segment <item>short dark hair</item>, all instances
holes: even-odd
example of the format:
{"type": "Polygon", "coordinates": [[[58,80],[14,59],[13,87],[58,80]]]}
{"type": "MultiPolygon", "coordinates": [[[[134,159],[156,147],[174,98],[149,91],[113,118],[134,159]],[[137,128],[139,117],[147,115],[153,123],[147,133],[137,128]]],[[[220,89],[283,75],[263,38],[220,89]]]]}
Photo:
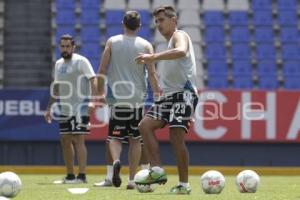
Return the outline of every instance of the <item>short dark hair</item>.
{"type": "Polygon", "coordinates": [[[140,14],[136,11],[127,11],[124,16],[123,19],[123,24],[129,29],[134,31],[141,26],[141,19],[140,14]]]}
{"type": "Polygon", "coordinates": [[[164,6],[160,6],[155,9],[152,14],[154,15],[152,16],[155,16],[162,12],[168,17],[170,18],[175,17],[177,17],[177,14],[175,8],[172,6],[166,5],[164,6]]]}
{"type": "Polygon", "coordinates": [[[60,41],[61,42],[63,40],[70,40],[72,45],[75,45],[75,42],[73,38],[70,34],[65,34],[61,36],[60,41]]]}

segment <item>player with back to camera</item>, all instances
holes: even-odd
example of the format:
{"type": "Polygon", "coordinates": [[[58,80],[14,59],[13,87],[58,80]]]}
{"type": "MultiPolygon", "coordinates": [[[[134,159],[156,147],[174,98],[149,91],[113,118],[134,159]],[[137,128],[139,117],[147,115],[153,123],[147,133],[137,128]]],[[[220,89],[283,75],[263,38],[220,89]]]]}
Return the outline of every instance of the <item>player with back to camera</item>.
{"type": "Polygon", "coordinates": [[[78,54],[74,53],[75,49],[75,43],[71,35],[65,34],[60,39],[60,49],[62,58],[56,61],[54,72],[54,80],[52,84],[52,89],[47,109],[45,113],[45,118],[48,123],[51,123],[53,116],[52,109],[56,102],[59,106],[60,114],[59,118],[60,138],[63,154],[64,161],[66,166],[67,176],[63,179],[63,183],[71,184],[78,183],[86,183],[87,150],[85,144],[85,135],[89,133],[89,131],[87,127],[89,122],[89,115],[96,103],[95,100],[90,101],[90,94],[95,97],[97,93],[97,79],[92,67],[88,59],[78,54]],[[74,169],[74,154],[76,153],[79,169],[79,173],[75,178],[74,169]]]}
{"type": "MultiPolygon", "coordinates": [[[[113,162],[113,169],[112,184],[116,187],[120,187],[122,181],[120,175],[121,166],[120,157],[122,149],[122,143],[129,141],[128,159],[129,161],[129,179],[127,189],[134,189],[135,185],[133,180],[140,161],[141,153],[141,136],[138,130],[138,125],[143,116],[144,102],[147,89],[146,78],[148,71],[148,79],[152,88],[155,93],[159,91],[154,63],[146,64],[137,64],[134,59],[139,53],[153,53],[153,46],[143,38],[136,36],[141,26],[140,15],[137,11],[127,11],[123,18],[123,26],[124,34],[122,34],[110,37],[106,43],[103,53],[99,69],[99,89],[100,95],[104,95],[104,83],[107,78],[107,93],[106,100],[111,109],[111,113],[109,123],[109,132],[108,137],[110,152],[113,162]]],[[[101,184],[95,183],[96,186],[101,184]]]]}

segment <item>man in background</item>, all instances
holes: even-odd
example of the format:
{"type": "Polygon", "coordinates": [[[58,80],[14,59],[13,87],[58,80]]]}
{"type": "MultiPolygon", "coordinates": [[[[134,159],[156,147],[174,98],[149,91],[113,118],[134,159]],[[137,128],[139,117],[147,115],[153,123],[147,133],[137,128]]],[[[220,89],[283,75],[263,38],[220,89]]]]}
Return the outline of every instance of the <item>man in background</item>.
{"type": "Polygon", "coordinates": [[[54,72],[54,80],[47,109],[45,113],[45,119],[50,124],[54,116],[52,112],[54,104],[58,105],[60,112],[58,120],[59,121],[60,137],[64,160],[67,174],[62,183],[72,184],[75,183],[87,183],[86,175],[87,151],[85,144],[85,135],[89,133],[88,127],[89,121],[89,115],[95,104],[95,102],[90,100],[91,95],[95,97],[97,93],[97,80],[95,74],[91,65],[87,58],[75,53],[75,43],[71,35],[63,35],[60,40],[61,58],[56,62],[54,72]],[[79,172],[77,176],[75,176],[74,169],[74,154],[76,154],[79,167],[79,172]]]}

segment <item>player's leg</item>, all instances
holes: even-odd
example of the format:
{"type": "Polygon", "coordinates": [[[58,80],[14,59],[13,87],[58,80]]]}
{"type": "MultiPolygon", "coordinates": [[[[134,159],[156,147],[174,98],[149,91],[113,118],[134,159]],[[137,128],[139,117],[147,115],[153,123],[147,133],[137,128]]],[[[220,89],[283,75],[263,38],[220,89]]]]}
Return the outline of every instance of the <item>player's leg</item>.
{"type": "Polygon", "coordinates": [[[71,181],[75,180],[74,169],[74,150],[72,142],[72,135],[70,132],[69,134],[65,133],[63,134],[61,134],[60,138],[63,155],[64,160],[66,168],[67,174],[67,175],[65,178],[65,182],[71,181]]]}
{"type": "Polygon", "coordinates": [[[113,174],[112,181],[114,186],[116,187],[120,187],[121,183],[120,171],[121,169],[120,155],[122,150],[122,144],[120,140],[116,139],[111,139],[109,143],[109,147],[113,161],[113,174]]]}
{"type": "Polygon", "coordinates": [[[194,93],[186,92],[178,93],[173,96],[172,114],[169,121],[170,133],[170,141],[172,145],[176,160],[179,177],[179,184],[171,189],[171,193],[182,194],[190,194],[191,190],[188,180],[189,153],[185,141],[185,136],[190,126],[194,110],[194,107],[197,102],[197,98],[194,93]]]}
{"type": "Polygon", "coordinates": [[[156,137],[154,133],[155,131],[156,130],[164,126],[165,123],[163,121],[154,119],[150,117],[146,116],[145,116],[140,123],[139,128],[139,130],[142,136],[144,144],[144,149],[146,154],[149,159],[151,166],[160,166],[161,164],[160,157],[159,144],[156,137]]]}
{"type": "Polygon", "coordinates": [[[135,185],[134,184],[134,177],[137,171],[139,165],[141,154],[141,147],[140,138],[137,138],[129,137],[129,148],[128,152],[129,170],[129,181],[127,187],[127,189],[134,189],[135,185]]]}
{"type": "Polygon", "coordinates": [[[170,141],[172,145],[176,160],[179,176],[179,181],[187,183],[188,181],[188,174],[189,156],[188,149],[187,149],[184,138],[186,133],[184,129],[182,128],[170,128],[170,141]]]}
{"type": "Polygon", "coordinates": [[[171,192],[179,194],[188,194],[192,191],[191,190],[188,180],[188,176],[189,158],[189,153],[185,143],[185,136],[186,132],[185,129],[181,128],[170,128],[170,141],[172,145],[174,153],[175,153],[176,162],[179,176],[179,184],[171,189],[171,192]]]}
{"type": "Polygon", "coordinates": [[[113,171],[112,182],[115,187],[120,187],[120,186],[122,182],[120,174],[121,169],[120,154],[121,156],[122,146],[122,142],[126,139],[125,137],[127,133],[126,128],[126,121],[122,120],[123,115],[126,114],[122,108],[118,107],[112,107],[111,110],[111,115],[109,125],[109,132],[108,136],[109,142],[109,148],[113,162],[113,171]]]}
{"type": "Polygon", "coordinates": [[[73,141],[75,146],[77,158],[79,169],[79,173],[77,177],[78,181],[79,182],[86,183],[86,174],[87,156],[87,151],[85,143],[85,135],[83,134],[79,134],[77,135],[73,135],[73,141]]]}
{"type": "Polygon", "coordinates": [[[112,182],[113,170],[113,160],[111,156],[111,154],[109,148],[109,142],[110,141],[106,140],[105,147],[105,152],[106,166],[106,177],[103,181],[94,183],[94,186],[99,187],[108,187],[113,186],[112,182]]]}
{"type": "Polygon", "coordinates": [[[140,164],[139,162],[141,169],[149,169],[150,167],[149,159],[145,151],[145,144],[144,146],[142,139],[141,142],[141,155],[140,164]]]}
{"type": "Polygon", "coordinates": [[[142,135],[144,144],[144,149],[146,154],[149,159],[151,167],[150,170],[149,176],[139,184],[151,184],[156,183],[163,184],[167,182],[167,177],[164,170],[160,167],[161,165],[160,156],[159,145],[156,137],[154,133],[155,131],[156,130],[164,126],[165,122],[161,120],[157,120],[152,118],[148,116],[145,116],[142,120],[139,126],[139,130],[142,135]]]}

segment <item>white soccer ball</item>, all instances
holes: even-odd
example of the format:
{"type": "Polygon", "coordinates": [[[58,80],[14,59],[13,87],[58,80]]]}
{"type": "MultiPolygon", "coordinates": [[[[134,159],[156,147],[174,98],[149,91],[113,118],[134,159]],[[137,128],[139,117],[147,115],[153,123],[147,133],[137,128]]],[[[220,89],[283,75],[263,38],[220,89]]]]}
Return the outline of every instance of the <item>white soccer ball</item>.
{"type": "Polygon", "coordinates": [[[141,182],[148,176],[150,171],[148,170],[150,169],[143,169],[139,171],[135,174],[134,181],[136,185],[137,190],[142,193],[147,193],[152,192],[156,189],[157,185],[158,184],[149,184],[151,185],[147,184],[146,185],[144,184],[138,184],[141,182]]]}
{"type": "Polygon", "coordinates": [[[18,175],[12,172],[5,172],[0,174],[0,196],[9,197],[14,197],[20,192],[22,185],[22,183],[18,175]]]}
{"type": "Polygon", "coordinates": [[[206,172],[201,176],[201,183],[203,191],[207,194],[217,194],[221,193],[221,192],[225,186],[225,179],[223,175],[218,171],[214,170],[210,170],[206,172]]]}
{"type": "Polygon", "coordinates": [[[244,170],[239,173],[236,178],[236,183],[238,190],[242,193],[255,193],[259,184],[260,180],[260,179],[257,173],[252,170],[244,170]]]}

